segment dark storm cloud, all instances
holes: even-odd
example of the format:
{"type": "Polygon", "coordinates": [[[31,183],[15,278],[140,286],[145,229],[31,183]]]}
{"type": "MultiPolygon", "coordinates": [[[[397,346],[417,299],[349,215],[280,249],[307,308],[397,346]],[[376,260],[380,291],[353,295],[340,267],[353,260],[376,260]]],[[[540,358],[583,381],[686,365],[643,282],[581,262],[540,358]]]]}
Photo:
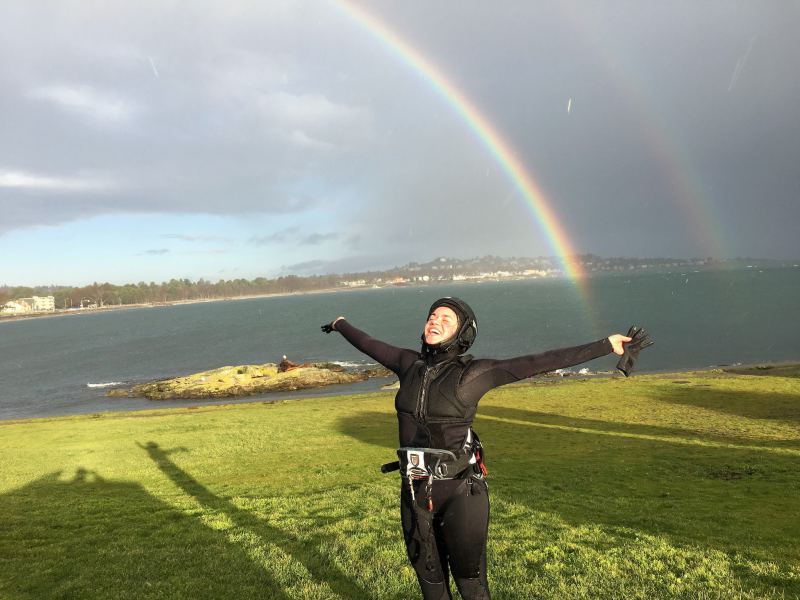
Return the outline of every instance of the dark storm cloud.
{"type": "MultiPolygon", "coordinates": [[[[252,244],[323,245],[328,256],[349,256],[353,250],[380,249],[374,256],[424,260],[436,255],[553,254],[547,231],[492,153],[429,82],[333,6],[298,1],[173,7],[120,1],[91,7],[77,1],[44,6],[15,0],[0,6],[0,21],[11,24],[0,40],[0,113],[5,116],[0,147],[0,233],[32,225],[53,224],[102,214],[169,213],[229,215],[293,214],[303,226],[252,237],[252,244]],[[328,210],[325,230],[309,233],[305,216],[328,210]]],[[[800,217],[800,77],[792,59],[800,55],[796,4],[782,2],[634,3],[610,1],[593,3],[559,2],[468,4],[446,1],[431,4],[365,5],[449,78],[506,140],[579,251],[610,255],[704,255],[710,252],[772,256],[800,256],[794,230],[800,217]]]]}
{"type": "MultiPolygon", "coordinates": [[[[467,14],[440,36],[426,35],[424,24],[412,31],[432,47],[438,61],[486,113],[519,154],[578,251],[614,255],[702,255],[715,252],[797,257],[800,247],[790,230],[800,214],[798,175],[788,165],[800,159],[800,78],[793,72],[776,66],[800,51],[786,4],[771,3],[765,11],[748,4],[710,6],[705,4],[632,5],[608,2],[589,6],[582,4],[495,11],[487,33],[467,14]],[[763,201],[784,217],[752,210],[763,201]],[[493,34],[505,25],[503,43],[493,34]],[[727,88],[739,64],[735,87],[727,88]]],[[[378,183],[373,193],[382,202],[368,205],[364,222],[385,222],[383,205],[401,206],[392,220],[392,239],[429,250],[428,257],[441,253],[471,255],[484,252],[525,254],[554,253],[536,216],[483,149],[475,153],[475,141],[460,133],[461,122],[447,130],[448,110],[438,111],[437,129],[449,140],[416,145],[407,155],[414,158],[408,171],[378,183]],[[418,185],[404,178],[411,171],[418,185]]],[[[370,238],[377,244],[384,232],[378,230],[370,238]]]]}

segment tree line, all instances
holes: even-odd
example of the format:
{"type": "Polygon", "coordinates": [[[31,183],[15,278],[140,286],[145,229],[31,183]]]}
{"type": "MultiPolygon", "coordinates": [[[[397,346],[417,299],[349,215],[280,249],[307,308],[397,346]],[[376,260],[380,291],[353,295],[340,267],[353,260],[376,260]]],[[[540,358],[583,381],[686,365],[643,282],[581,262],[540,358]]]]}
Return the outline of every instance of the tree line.
{"type": "Polygon", "coordinates": [[[334,288],[338,286],[340,275],[325,275],[305,277],[290,275],[271,279],[260,277],[253,280],[241,279],[210,281],[205,280],[173,279],[163,283],[144,282],[116,285],[109,283],[94,283],[81,287],[49,286],[4,286],[0,287],[0,304],[19,298],[35,296],[54,296],[56,309],[75,308],[92,304],[97,306],[143,304],[206,299],[218,299],[267,294],[304,292],[334,288]]]}

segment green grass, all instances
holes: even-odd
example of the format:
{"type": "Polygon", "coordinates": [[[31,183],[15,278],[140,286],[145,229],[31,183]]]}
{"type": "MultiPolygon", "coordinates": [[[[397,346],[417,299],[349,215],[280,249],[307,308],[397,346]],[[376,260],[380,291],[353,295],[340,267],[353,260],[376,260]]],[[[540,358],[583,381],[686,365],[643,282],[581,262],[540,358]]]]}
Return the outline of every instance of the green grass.
{"type": "MultiPolygon", "coordinates": [[[[0,598],[372,598],[405,600],[418,597],[416,580],[406,561],[399,528],[397,475],[380,475],[378,466],[394,458],[396,431],[391,393],[265,404],[259,403],[0,423],[0,598]]],[[[487,448],[492,506],[489,551],[489,576],[494,598],[692,598],[800,598],[800,379],[713,373],[678,374],[536,383],[500,388],[483,399],[475,426],[487,448]]]]}

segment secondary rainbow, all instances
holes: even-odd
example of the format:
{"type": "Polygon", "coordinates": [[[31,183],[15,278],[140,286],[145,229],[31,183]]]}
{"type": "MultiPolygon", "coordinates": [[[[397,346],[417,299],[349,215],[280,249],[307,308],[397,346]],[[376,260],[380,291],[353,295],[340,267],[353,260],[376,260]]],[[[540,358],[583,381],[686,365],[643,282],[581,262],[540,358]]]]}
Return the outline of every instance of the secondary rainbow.
{"type": "Polygon", "coordinates": [[[564,229],[542,191],[510,146],[488,120],[459,89],[450,82],[436,66],[374,16],[347,0],[340,0],[334,3],[405,62],[419,72],[467,124],[489,151],[520,193],[538,225],[561,262],[565,273],[571,280],[579,280],[583,274],[579,264],[572,258],[577,254],[564,229]]]}
{"type": "Polygon", "coordinates": [[[645,84],[641,68],[636,68],[635,55],[621,50],[614,52],[614,40],[603,37],[600,30],[582,4],[569,0],[564,0],[556,4],[564,22],[570,24],[582,39],[587,42],[592,55],[601,59],[605,67],[605,75],[621,93],[631,109],[631,121],[638,123],[649,151],[666,176],[671,198],[677,203],[686,229],[693,239],[696,248],[708,257],[723,257],[730,254],[726,249],[730,246],[724,238],[720,217],[716,215],[713,203],[700,174],[691,162],[689,151],[676,135],[677,129],[667,119],[669,107],[662,102],[653,93],[652,87],[645,84]]]}

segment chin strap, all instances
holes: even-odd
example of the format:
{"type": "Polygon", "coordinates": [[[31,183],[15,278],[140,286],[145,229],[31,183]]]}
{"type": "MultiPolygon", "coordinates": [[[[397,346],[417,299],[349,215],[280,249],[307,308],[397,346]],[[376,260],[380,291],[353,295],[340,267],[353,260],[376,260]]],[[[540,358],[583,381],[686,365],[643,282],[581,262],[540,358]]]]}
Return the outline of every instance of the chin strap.
{"type": "Polygon", "coordinates": [[[422,347],[422,354],[425,356],[439,357],[440,356],[447,355],[458,356],[463,351],[457,335],[449,340],[440,344],[434,345],[430,345],[425,342],[424,332],[421,337],[422,347]]]}

